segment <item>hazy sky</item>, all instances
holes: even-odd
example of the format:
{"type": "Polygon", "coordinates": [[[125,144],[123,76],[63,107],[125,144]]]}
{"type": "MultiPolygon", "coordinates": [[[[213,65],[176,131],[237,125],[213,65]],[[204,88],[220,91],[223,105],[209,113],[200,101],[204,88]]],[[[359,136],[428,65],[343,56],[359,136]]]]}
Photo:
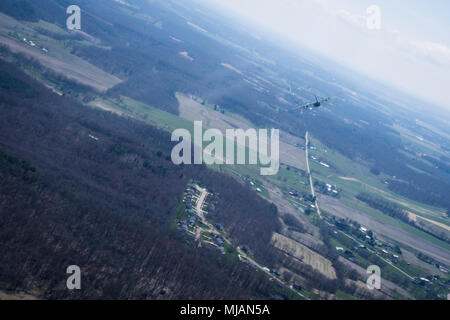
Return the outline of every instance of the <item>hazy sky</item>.
{"type": "Polygon", "coordinates": [[[387,81],[407,91],[450,108],[450,1],[446,0],[267,0],[210,0],[210,3],[216,3],[235,11],[250,20],[269,28],[293,40],[376,78],[387,81]],[[381,30],[369,29],[367,23],[367,8],[372,5],[380,7],[381,21],[381,30]]]}

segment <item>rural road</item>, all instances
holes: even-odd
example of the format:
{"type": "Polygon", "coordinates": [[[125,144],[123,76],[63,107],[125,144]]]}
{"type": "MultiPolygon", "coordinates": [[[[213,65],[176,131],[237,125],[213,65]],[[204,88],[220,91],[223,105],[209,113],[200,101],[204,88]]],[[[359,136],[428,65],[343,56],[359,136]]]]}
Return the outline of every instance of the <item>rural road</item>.
{"type": "Polygon", "coordinates": [[[321,220],[322,218],[321,214],[317,199],[315,195],[315,192],[309,163],[309,148],[308,150],[309,142],[309,132],[307,131],[305,135],[305,147],[306,163],[307,175],[308,173],[311,190],[311,193],[314,198],[316,198],[315,200],[315,204],[316,210],[321,220]]]}
{"type": "MultiPolygon", "coordinates": [[[[205,188],[204,190],[198,186],[197,185],[197,190],[201,193],[196,206],[197,215],[198,215],[202,223],[205,224],[206,221],[203,212],[202,208],[208,193],[205,188]]],[[[199,248],[201,245],[201,234],[202,228],[197,227],[196,230],[195,239],[200,242],[199,243],[199,248]]]]}
{"type": "MultiPolygon", "coordinates": [[[[309,143],[309,132],[307,131],[305,135],[305,142],[307,173],[308,174],[311,188],[311,193],[314,198],[315,196],[315,192],[311,173],[309,163],[309,153],[308,149],[309,143]]],[[[413,280],[414,278],[399,268],[389,261],[385,259],[381,256],[375,251],[371,250],[370,251],[384,261],[403,274],[409,278],[413,280]]],[[[318,214],[320,219],[322,219],[322,218],[320,210],[317,199],[316,197],[315,204],[316,210],[318,214]]],[[[360,244],[362,244],[361,242],[355,239],[351,236],[340,230],[338,231],[360,244]]],[[[333,226],[333,225],[327,222],[328,225],[333,226]]]]}

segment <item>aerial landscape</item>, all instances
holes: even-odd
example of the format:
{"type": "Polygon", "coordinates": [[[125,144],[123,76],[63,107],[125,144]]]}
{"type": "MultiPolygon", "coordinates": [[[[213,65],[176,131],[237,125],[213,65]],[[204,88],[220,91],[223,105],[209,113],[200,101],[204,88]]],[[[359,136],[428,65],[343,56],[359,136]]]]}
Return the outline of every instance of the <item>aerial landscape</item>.
{"type": "MultiPolygon", "coordinates": [[[[383,30],[374,31],[334,7],[351,1],[294,0],[299,10],[334,11],[333,22],[319,30],[326,22],[319,14],[312,18],[276,18],[276,9],[291,5],[289,1],[262,0],[260,9],[243,10],[256,1],[189,0],[1,0],[0,13],[0,300],[450,300],[450,99],[446,99],[450,77],[450,38],[447,47],[427,44],[427,55],[412,50],[396,51],[395,44],[381,54],[368,46],[381,41],[383,30]],[[295,29],[291,37],[280,37],[283,28],[292,30],[298,21],[310,29],[295,29]],[[351,35],[352,41],[339,43],[338,29],[351,35]],[[371,38],[360,40],[354,35],[360,27],[371,38]],[[274,18],[265,26],[260,23],[270,13],[274,18]],[[349,48],[357,40],[366,49],[349,48]],[[374,55],[381,61],[367,64],[368,59],[374,55]]],[[[435,10],[450,5],[437,0],[435,10]]]]}

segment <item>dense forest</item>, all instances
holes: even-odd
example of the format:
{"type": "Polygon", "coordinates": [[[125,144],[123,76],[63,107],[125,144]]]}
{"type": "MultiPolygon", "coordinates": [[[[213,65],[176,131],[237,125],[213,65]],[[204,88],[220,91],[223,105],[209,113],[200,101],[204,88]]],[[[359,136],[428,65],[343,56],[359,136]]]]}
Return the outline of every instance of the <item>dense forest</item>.
{"type": "Polygon", "coordinates": [[[170,159],[171,142],[168,134],[146,125],[105,112],[88,108],[66,97],[59,96],[27,76],[11,64],[0,62],[0,206],[0,282],[2,289],[33,292],[42,298],[134,298],[145,299],[196,298],[200,299],[225,298],[270,298],[276,295],[289,298],[287,293],[247,266],[212,249],[199,249],[172,225],[174,209],[180,202],[184,187],[192,178],[200,181],[220,196],[215,217],[229,228],[236,242],[245,241],[259,257],[269,249],[268,242],[271,233],[277,229],[276,209],[253,192],[227,176],[196,166],[174,166],[170,159]],[[65,288],[67,265],[79,265],[82,270],[82,290],[71,292],[65,288]]]}

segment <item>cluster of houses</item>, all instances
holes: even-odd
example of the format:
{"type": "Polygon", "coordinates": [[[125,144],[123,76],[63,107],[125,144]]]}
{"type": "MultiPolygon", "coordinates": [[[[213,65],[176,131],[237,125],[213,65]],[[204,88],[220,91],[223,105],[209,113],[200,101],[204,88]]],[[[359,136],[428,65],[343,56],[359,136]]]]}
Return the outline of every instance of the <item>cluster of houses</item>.
{"type": "MultiPolygon", "coordinates": [[[[186,190],[183,199],[183,203],[185,204],[186,208],[187,219],[179,221],[178,226],[183,230],[188,231],[191,229],[195,228],[200,220],[198,213],[193,206],[198,191],[195,185],[190,185],[186,190]]],[[[221,235],[214,232],[209,232],[206,238],[210,244],[218,248],[225,255],[225,239],[221,235]]],[[[214,228],[219,232],[224,232],[224,227],[220,224],[214,224],[214,228]]],[[[208,231],[207,229],[203,231],[208,231]]],[[[202,212],[206,213],[205,211],[202,212]]]]}
{"type": "MultiPolygon", "coordinates": [[[[215,247],[216,246],[224,255],[225,253],[224,247],[225,243],[225,239],[221,236],[216,234],[212,237],[211,241],[215,247]]],[[[218,230],[216,231],[222,232],[224,231],[224,227],[220,224],[214,224],[214,227],[218,230]]]]}
{"type": "MultiPolygon", "coordinates": [[[[365,240],[366,238],[370,244],[379,247],[378,253],[385,258],[388,263],[395,264],[399,263],[401,257],[401,251],[399,247],[391,244],[387,242],[382,242],[374,238],[370,230],[364,226],[360,226],[358,230],[360,232],[359,237],[364,236],[365,240]]],[[[431,286],[435,283],[445,286],[448,284],[443,283],[439,275],[435,275],[431,276],[421,277],[416,277],[413,282],[418,286],[425,287],[431,286]]],[[[345,247],[337,246],[335,248],[337,252],[341,254],[346,256],[348,260],[355,262],[354,255],[351,251],[344,248],[345,247]]],[[[366,249],[366,246],[363,244],[358,244],[352,249],[356,251],[359,249],[366,249]]],[[[440,271],[445,274],[449,272],[444,266],[437,265],[440,271]]],[[[337,235],[337,230],[333,232],[337,235]]],[[[411,265],[408,262],[407,265],[411,265]]]]}
{"type": "Polygon", "coordinates": [[[224,238],[222,236],[214,234],[211,240],[212,244],[218,248],[224,255],[225,253],[224,246],[225,242],[224,238]]]}
{"type": "Polygon", "coordinates": [[[330,193],[338,194],[339,193],[337,189],[337,186],[336,185],[326,184],[327,190],[330,193]]]}
{"type": "Polygon", "coordinates": [[[196,189],[194,186],[190,186],[186,191],[182,201],[185,204],[186,208],[186,212],[188,215],[188,219],[183,221],[178,222],[181,229],[188,231],[189,227],[193,227],[197,224],[198,220],[197,212],[194,209],[192,205],[193,195],[194,197],[196,189]]]}
{"type": "Polygon", "coordinates": [[[192,209],[192,201],[194,196],[196,192],[196,190],[195,186],[190,186],[186,191],[183,199],[183,203],[185,203],[188,210],[192,209]]]}
{"type": "Polygon", "coordinates": [[[179,226],[182,230],[187,231],[189,230],[189,227],[194,227],[197,223],[198,219],[196,215],[191,213],[188,220],[183,220],[179,222],[179,226]]]}
{"type": "Polygon", "coordinates": [[[302,202],[306,202],[309,203],[309,207],[305,209],[302,207],[294,203],[293,205],[302,213],[307,213],[307,210],[315,209],[316,207],[315,205],[316,197],[309,194],[306,194],[300,195],[297,191],[293,190],[288,192],[288,195],[294,199],[302,202]]]}
{"type": "Polygon", "coordinates": [[[321,193],[327,195],[335,197],[339,195],[339,191],[336,185],[333,185],[328,183],[324,183],[317,181],[316,180],[315,185],[316,191],[321,193]]]}
{"type": "MultiPolygon", "coordinates": [[[[23,42],[27,43],[29,46],[39,48],[36,43],[35,42],[31,40],[27,40],[26,38],[23,38],[23,42]]],[[[44,53],[48,53],[50,51],[44,47],[42,48],[40,48],[44,53]]]]}
{"type": "MultiPolygon", "coordinates": [[[[382,242],[377,239],[374,239],[371,235],[371,234],[370,230],[362,226],[361,226],[359,230],[365,237],[365,239],[377,246],[380,247],[384,246],[393,250],[396,251],[400,252],[399,249],[394,249],[396,248],[392,245],[388,243],[383,244],[382,242]]],[[[381,254],[391,263],[398,263],[398,262],[400,258],[399,254],[392,253],[387,250],[383,248],[381,250],[381,254]]],[[[362,249],[366,247],[361,245],[362,249]]]]}
{"type": "MultiPolygon", "coordinates": [[[[358,238],[364,237],[367,241],[371,242],[375,241],[374,240],[371,236],[370,230],[362,226],[357,230],[361,233],[358,236],[358,238]]],[[[335,248],[337,252],[345,254],[349,260],[355,262],[354,255],[350,250],[347,250],[342,247],[338,246],[335,247],[335,248]]],[[[355,241],[352,250],[357,251],[361,249],[367,249],[366,245],[362,244],[357,241],[355,241]]],[[[333,232],[336,234],[339,232],[335,231],[333,232]]],[[[357,235],[354,232],[353,235],[357,235]]]]}
{"type": "MultiPolygon", "coordinates": [[[[316,157],[312,155],[311,154],[310,158],[315,161],[316,161],[321,165],[327,168],[331,168],[331,166],[325,162],[320,160],[316,157]]],[[[316,150],[316,148],[314,147],[310,147],[311,150],[316,150]]]]}

